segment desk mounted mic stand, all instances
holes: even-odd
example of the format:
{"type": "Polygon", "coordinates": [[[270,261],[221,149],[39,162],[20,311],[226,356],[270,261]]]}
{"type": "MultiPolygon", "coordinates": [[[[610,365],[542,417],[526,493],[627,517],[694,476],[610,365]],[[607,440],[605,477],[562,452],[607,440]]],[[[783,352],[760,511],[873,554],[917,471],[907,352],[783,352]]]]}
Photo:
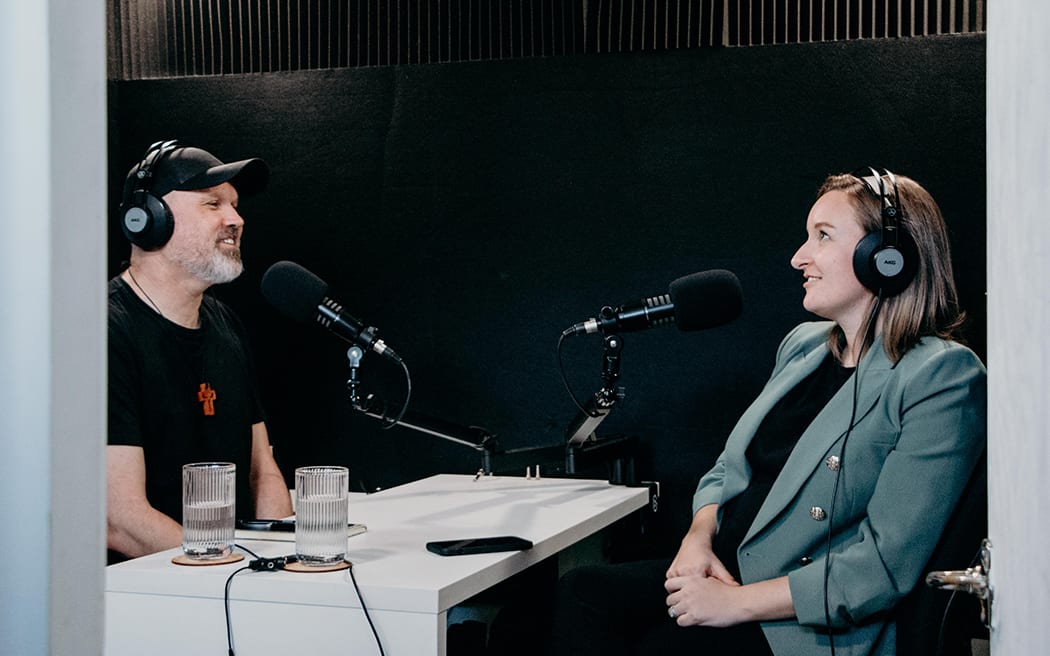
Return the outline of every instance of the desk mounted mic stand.
{"type": "Polygon", "coordinates": [[[615,386],[619,376],[621,356],[623,345],[622,340],[616,335],[608,335],[603,340],[604,348],[602,374],[603,385],[589,400],[585,407],[581,408],[567,430],[567,442],[569,446],[580,446],[587,442],[597,441],[595,430],[616,405],[626,396],[624,388],[615,386]]]}
{"type": "Polygon", "coordinates": [[[373,394],[362,397],[360,393],[361,380],[359,374],[360,362],[364,354],[361,348],[353,345],[347,352],[350,369],[350,376],[347,382],[350,404],[353,409],[382,422],[385,428],[399,426],[472,448],[487,455],[495,449],[496,440],[494,435],[480,427],[464,427],[440,419],[405,410],[398,418],[391,418],[387,412],[386,403],[379,399],[373,394]]]}
{"type": "Polygon", "coordinates": [[[632,485],[636,483],[633,455],[637,438],[624,436],[599,438],[595,431],[608,415],[625,397],[625,389],[617,386],[619,377],[623,341],[618,335],[610,334],[603,338],[602,386],[579,411],[567,429],[566,460],[566,473],[575,474],[592,465],[603,462],[610,464],[609,479],[611,484],[632,485]]]}
{"type": "Polygon", "coordinates": [[[633,449],[635,438],[597,438],[593,431],[624,396],[623,389],[615,386],[618,377],[622,342],[617,336],[606,336],[602,376],[604,385],[589,401],[585,412],[581,411],[569,429],[569,443],[501,451],[496,435],[479,426],[466,427],[434,417],[406,410],[396,418],[391,418],[384,402],[372,394],[361,397],[359,369],[363,351],[355,345],[346,351],[351,370],[347,384],[350,405],[353,409],[382,422],[385,428],[398,426],[471,448],[482,455],[481,473],[489,475],[499,471],[519,471],[532,466],[546,465],[548,473],[556,475],[560,471],[570,476],[576,475],[584,467],[611,460],[612,466],[609,482],[617,485],[634,484],[633,449]]]}

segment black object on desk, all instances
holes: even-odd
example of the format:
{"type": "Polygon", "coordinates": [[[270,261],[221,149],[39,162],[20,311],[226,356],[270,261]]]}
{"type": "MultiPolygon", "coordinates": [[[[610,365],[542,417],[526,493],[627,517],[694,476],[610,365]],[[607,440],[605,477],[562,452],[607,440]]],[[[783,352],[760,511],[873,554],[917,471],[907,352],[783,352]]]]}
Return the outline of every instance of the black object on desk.
{"type": "MultiPolygon", "coordinates": [[[[236,529],[243,530],[269,532],[282,532],[295,533],[295,519],[285,519],[281,520],[273,519],[238,519],[236,522],[236,529]]],[[[355,523],[348,523],[348,537],[364,532],[366,529],[366,525],[355,523]]]]}
{"type": "Polygon", "coordinates": [[[245,530],[273,531],[288,532],[295,532],[295,523],[294,519],[282,520],[260,519],[238,519],[235,528],[245,530]]]}
{"type": "Polygon", "coordinates": [[[439,555],[447,556],[524,550],[531,549],[533,545],[531,541],[515,536],[494,536],[487,537],[428,542],[426,546],[427,550],[439,555]]]}

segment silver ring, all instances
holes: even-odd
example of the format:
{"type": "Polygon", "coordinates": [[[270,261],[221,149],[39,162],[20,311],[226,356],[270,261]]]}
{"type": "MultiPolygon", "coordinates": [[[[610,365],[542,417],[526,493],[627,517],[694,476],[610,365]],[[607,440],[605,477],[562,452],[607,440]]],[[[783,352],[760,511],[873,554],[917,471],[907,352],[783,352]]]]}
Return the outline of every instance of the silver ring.
{"type": "Polygon", "coordinates": [[[668,613],[669,617],[673,620],[676,620],[677,616],[677,614],[673,606],[672,606],[668,608],[668,613]]]}

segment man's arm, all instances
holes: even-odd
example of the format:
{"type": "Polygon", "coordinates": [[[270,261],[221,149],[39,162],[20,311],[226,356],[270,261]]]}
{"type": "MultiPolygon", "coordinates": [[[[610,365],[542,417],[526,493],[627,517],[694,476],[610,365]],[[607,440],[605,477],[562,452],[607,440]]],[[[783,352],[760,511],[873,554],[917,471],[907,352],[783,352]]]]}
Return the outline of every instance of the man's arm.
{"type": "Polygon", "coordinates": [[[182,529],[180,524],[151,506],[146,496],[145,463],[143,449],[137,446],[111,445],[107,448],[107,547],[133,558],[181,545],[182,529]]]}
{"type": "Polygon", "coordinates": [[[282,475],[273,457],[267,430],[263,421],[252,425],[252,446],[250,483],[254,494],[257,518],[272,519],[286,518],[293,514],[288,488],[282,475]]]}

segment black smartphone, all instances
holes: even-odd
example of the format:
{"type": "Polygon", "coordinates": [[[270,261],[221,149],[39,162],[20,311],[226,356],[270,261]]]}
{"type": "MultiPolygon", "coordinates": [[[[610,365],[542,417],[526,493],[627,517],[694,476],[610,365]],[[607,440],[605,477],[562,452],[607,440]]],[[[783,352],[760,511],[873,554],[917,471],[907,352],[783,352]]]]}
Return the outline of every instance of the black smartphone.
{"type": "Polygon", "coordinates": [[[427,542],[426,546],[427,550],[439,555],[446,556],[487,553],[526,550],[532,548],[533,542],[516,536],[493,536],[491,537],[469,538],[465,539],[427,542]]]}

